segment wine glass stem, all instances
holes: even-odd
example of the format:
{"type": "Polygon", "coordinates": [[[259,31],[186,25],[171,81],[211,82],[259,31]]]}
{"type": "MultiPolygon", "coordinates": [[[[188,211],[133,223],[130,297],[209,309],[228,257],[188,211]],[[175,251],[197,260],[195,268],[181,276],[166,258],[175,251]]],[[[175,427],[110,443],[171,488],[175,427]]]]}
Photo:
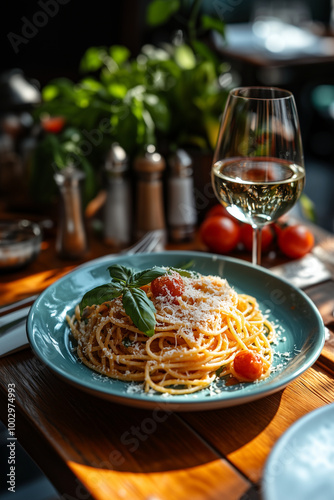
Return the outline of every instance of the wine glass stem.
{"type": "Polygon", "coordinates": [[[252,263],[255,265],[260,265],[261,263],[261,228],[253,226],[253,232],[252,253],[252,263]]]}

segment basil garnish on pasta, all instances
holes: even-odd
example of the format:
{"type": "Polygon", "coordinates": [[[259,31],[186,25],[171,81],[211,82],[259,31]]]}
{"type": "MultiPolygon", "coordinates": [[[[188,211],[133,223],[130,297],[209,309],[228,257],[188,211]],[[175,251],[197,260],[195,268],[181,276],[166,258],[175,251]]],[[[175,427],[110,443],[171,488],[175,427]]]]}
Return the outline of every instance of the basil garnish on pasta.
{"type": "Polygon", "coordinates": [[[210,389],[210,396],[237,382],[251,382],[264,379],[271,374],[274,354],[271,345],[277,338],[274,326],[262,313],[255,298],[247,294],[238,294],[225,279],[218,276],[199,275],[181,265],[181,269],[170,267],[156,267],[142,271],[135,271],[124,266],[116,265],[109,267],[110,282],[90,290],[76,307],[72,316],[65,315],[76,343],[76,351],[79,358],[87,367],[106,376],[123,381],[142,382],[145,393],[152,390],[166,394],[189,394],[208,387],[217,379],[217,384],[210,389]]]}
{"type": "Polygon", "coordinates": [[[125,312],[131,319],[136,327],[148,336],[153,336],[156,322],[155,315],[156,310],[152,302],[140,287],[144,286],[150,283],[157,277],[164,275],[168,272],[166,268],[156,267],[142,271],[135,272],[130,268],[120,265],[113,265],[107,268],[111,278],[111,282],[97,287],[87,292],[83,297],[80,303],[80,311],[82,315],[85,308],[94,305],[98,305],[116,298],[122,295],[122,301],[125,312]]]}

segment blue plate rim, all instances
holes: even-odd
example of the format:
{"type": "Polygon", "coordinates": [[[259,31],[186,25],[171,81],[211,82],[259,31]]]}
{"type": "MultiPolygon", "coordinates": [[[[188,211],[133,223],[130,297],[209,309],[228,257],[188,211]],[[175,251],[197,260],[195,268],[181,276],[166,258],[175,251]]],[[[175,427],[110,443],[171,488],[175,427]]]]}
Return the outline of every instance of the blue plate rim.
{"type": "Polygon", "coordinates": [[[270,470],[274,464],[278,461],[280,454],[283,452],[286,445],[299,430],[308,424],[311,420],[316,420],[324,414],[334,412],[334,402],[332,403],[325,404],[307,413],[294,422],[279,438],[274,445],[266,461],[261,483],[261,490],[265,500],[276,500],[277,496],[270,486],[270,481],[267,479],[270,474],[270,470]]]}
{"type": "Polygon", "coordinates": [[[160,405],[178,411],[193,411],[226,407],[242,404],[270,395],[284,388],[308,369],[319,357],[325,341],[325,332],[322,317],[315,305],[305,292],[292,285],[288,280],[275,275],[268,269],[256,266],[249,262],[234,257],[199,251],[175,250],[167,250],[152,254],[143,252],[134,255],[118,254],[106,256],[89,261],[79,266],[57,280],[46,288],[39,296],[31,307],[27,320],[27,336],[33,351],[42,362],[58,376],[67,382],[89,393],[117,403],[144,408],[152,408],[160,405]],[[161,400],[161,395],[148,397],[146,402],[135,394],[117,395],[111,395],[110,391],[101,387],[97,390],[71,376],[70,374],[66,374],[51,362],[42,356],[34,341],[33,328],[34,315],[38,306],[45,296],[74,274],[83,270],[89,271],[100,266],[105,262],[112,262],[133,257],[137,258],[146,257],[151,255],[158,258],[162,256],[175,255],[197,258],[230,262],[244,268],[267,275],[278,282],[282,282],[301,297],[309,306],[318,322],[319,330],[316,346],[307,360],[292,373],[284,379],[284,384],[279,380],[271,383],[270,390],[264,385],[254,385],[253,393],[240,396],[237,391],[229,393],[223,404],[220,398],[203,403],[195,400],[189,401],[180,401],[178,396],[173,397],[173,400],[161,400]]]}

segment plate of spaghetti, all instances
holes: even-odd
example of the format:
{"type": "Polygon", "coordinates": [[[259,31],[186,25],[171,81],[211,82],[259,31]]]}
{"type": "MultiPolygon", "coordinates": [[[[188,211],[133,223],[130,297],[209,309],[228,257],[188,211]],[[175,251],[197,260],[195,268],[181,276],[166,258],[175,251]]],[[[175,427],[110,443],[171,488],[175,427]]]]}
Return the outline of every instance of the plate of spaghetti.
{"type": "Polygon", "coordinates": [[[174,411],[208,410],[236,405],[262,398],[282,389],[314,363],[322,350],[325,336],[322,318],[312,301],[301,291],[266,270],[237,259],[199,252],[168,251],[160,253],[110,257],[110,261],[95,261],[73,271],[53,284],[42,293],[31,308],[27,323],[28,338],[35,353],[57,376],[83,390],[114,402],[144,408],[152,408],[163,405],[174,411]]]}

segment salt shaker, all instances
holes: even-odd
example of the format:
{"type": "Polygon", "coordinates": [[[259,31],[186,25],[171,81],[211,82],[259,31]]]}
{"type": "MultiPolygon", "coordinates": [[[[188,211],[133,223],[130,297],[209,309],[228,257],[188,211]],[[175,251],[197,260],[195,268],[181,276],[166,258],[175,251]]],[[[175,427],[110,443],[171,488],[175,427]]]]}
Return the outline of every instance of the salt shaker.
{"type": "Polygon", "coordinates": [[[185,150],[179,148],[169,161],[170,170],[168,180],[168,200],[167,219],[171,240],[178,242],[189,240],[193,238],[197,219],[197,214],[195,204],[193,175],[192,162],[191,158],[185,150]]]}
{"type": "Polygon", "coordinates": [[[162,175],[165,168],[165,160],[156,150],[155,146],[149,145],[142,156],[138,156],[134,161],[134,169],[137,175],[136,210],[136,237],[140,238],[147,232],[152,230],[160,232],[160,240],[162,248],[166,242],[166,227],[164,210],[163,189],[162,175]]]}
{"type": "Polygon", "coordinates": [[[125,151],[118,143],[114,143],[110,149],[106,159],[105,168],[108,182],[106,203],[104,209],[104,239],[106,243],[112,246],[122,248],[130,243],[132,230],[131,225],[132,212],[131,193],[131,188],[127,174],[128,168],[128,159],[125,151]]]}
{"type": "Polygon", "coordinates": [[[82,257],[86,252],[88,248],[87,242],[87,238],[84,221],[81,192],[81,183],[85,176],[83,172],[71,165],[56,172],[54,176],[55,181],[59,188],[60,196],[60,218],[58,224],[58,231],[56,241],[56,250],[59,255],[64,258],[76,259],[82,257]]]}

